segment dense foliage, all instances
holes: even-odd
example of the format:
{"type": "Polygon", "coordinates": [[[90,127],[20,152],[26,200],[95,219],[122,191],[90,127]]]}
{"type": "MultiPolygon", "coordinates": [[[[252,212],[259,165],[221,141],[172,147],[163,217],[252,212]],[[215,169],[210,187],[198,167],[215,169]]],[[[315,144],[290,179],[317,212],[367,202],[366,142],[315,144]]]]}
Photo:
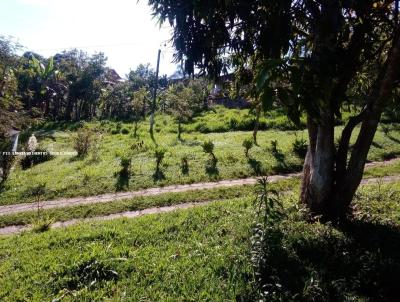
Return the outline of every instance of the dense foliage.
{"type": "Polygon", "coordinates": [[[302,112],[306,113],[309,133],[309,148],[304,167],[304,179],[301,200],[316,214],[328,219],[340,219],[346,216],[349,206],[361,180],[368,152],[381,117],[399,83],[400,47],[400,29],[398,19],[398,1],[321,1],[299,0],[269,1],[259,0],[247,1],[204,1],[148,0],[161,23],[168,22],[173,28],[172,40],[176,50],[176,60],[185,62],[186,69],[189,74],[194,74],[196,68],[216,78],[232,69],[241,76],[241,83],[249,86],[247,90],[268,109],[275,102],[285,108],[286,114],[298,124],[302,112]],[[335,118],[340,117],[343,105],[358,105],[360,110],[348,121],[337,147],[334,136],[335,118]],[[358,124],[362,127],[355,146],[350,150],[350,137],[358,124]]]}

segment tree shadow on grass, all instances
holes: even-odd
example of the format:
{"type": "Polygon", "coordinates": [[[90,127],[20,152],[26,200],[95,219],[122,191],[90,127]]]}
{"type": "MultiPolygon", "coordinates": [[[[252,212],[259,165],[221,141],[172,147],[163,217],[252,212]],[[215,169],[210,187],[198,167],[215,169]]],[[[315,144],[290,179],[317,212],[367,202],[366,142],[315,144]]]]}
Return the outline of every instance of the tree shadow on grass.
{"type": "Polygon", "coordinates": [[[161,181],[166,179],[166,177],[163,171],[159,169],[158,171],[157,169],[153,175],[153,181],[156,182],[161,181]]]}
{"type": "Polygon", "coordinates": [[[264,175],[265,173],[264,168],[263,170],[262,164],[261,162],[255,159],[249,158],[248,160],[248,164],[250,165],[254,172],[256,176],[264,175]]]}
{"type": "MultiPolygon", "coordinates": [[[[268,231],[262,244],[262,255],[258,268],[260,275],[259,285],[263,292],[275,293],[284,301],[296,296],[296,301],[381,301],[385,302],[398,301],[400,273],[400,227],[377,223],[358,220],[354,220],[346,223],[336,230],[332,227],[322,229],[308,224],[288,230],[277,227],[268,231]]],[[[282,301],[278,299],[270,301],[282,301]]]]}
{"type": "Polygon", "coordinates": [[[218,161],[216,160],[210,159],[206,164],[205,171],[209,178],[214,179],[218,178],[219,174],[219,170],[217,166],[218,161]]]}
{"type": "Polygon", "coordinates": [[[286,162],[286,157],[284,153],[279,150],[273,150],[275,151],[271,152],[277,164],[275,170],[279,173],[283,173],[288,171],[288,166],[286,162]]]}
{"type": "Polygon", "coordinates": [[[380,144],[376,142],[372,142],[371,145],[376,148],[381,149],[383,149],[383,146],[380,144]]]}
{"type": "Polygon", "coordinates": [[[396,138],[389,134],[385,135],[391,140],[396,143],[400,144],[400,140],[396,138]]]}
{"type": "Polygon", "coordinates": [[[118,172],[117,174],[116,172],[117,180],[115,186],[116,191],[124,191],[128,189],[129,189],[129,187],[130,175],[128,175],[124,173],[118,172]]]}

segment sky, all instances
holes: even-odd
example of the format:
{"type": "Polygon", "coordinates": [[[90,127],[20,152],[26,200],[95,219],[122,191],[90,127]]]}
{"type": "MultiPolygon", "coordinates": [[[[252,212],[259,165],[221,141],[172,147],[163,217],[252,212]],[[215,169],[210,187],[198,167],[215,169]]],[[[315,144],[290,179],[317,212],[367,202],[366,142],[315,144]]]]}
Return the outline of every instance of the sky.
{"type": "Polygon", "coordinates": [[[150,63],[155,69],[157,58],[157,52],[160,47],[162,51],[160,67],[160,74],[171,75],[176,69],[176,64],[172,63],[173,50],[169,42],[171,35],[171,28],[165,23],[161,28],[151,14],[151,9],[147,5],[147,0],[119,0],[0,0],[0,35],[13,37],[28,50],[36,52],[48,58],[65,49],[78,48],[92,54],[100,51],[105,53],[108,58],[108,66],[115,69],[123,78],[132,69],[141,63],[150,63]]]}

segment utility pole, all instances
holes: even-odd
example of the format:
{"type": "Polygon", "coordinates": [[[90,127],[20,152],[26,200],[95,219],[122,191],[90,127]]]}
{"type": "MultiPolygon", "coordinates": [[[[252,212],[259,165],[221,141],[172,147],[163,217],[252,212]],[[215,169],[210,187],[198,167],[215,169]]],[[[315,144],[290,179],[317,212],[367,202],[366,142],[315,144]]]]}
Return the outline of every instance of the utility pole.
{"type": "Polygon", "coordinates": [[[155,141],[154,136],[154,129],[153,131],[154,125],[154,117],[156,106],[157,91],[158,87],[159,67],[160,63],[161,49],[159,49],[158,52],[157,64],[156,73],[156,77],[154,85],[155,85],[154,88],[153,98],[152,102],[150,120],[150,135],[153,141],[155,141]]]}

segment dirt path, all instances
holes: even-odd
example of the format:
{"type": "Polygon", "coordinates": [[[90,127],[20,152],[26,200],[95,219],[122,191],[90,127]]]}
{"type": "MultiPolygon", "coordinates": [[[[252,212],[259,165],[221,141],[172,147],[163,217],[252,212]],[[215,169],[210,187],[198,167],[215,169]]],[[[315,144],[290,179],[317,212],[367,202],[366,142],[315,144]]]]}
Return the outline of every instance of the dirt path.
{"type": "MultiPolygon", "coordinates": [[[[245,178],[247,179],[226,180],[215,182],[199,183],[183,185],[176,185],[154,188],[131,192],[113,193],[89,197],[83,197],[45,201],[40,202],[40,208],[45,210],[48,209],[69,207],[90,204],[103,203],[134,198],[136,197],[151,196],[167,193],[176,193],[197,190],[211,189],[225,187],[230,187],[244,185],[252,185],[257,182],[257,178],[245,178]]],[[[22,204],[0,206],[0,216],[38,210],[37,209],[38,205],[37,203],[26,203],[22,204]]],[[[270,182],[275,182],[280,180],[298,176],[301,174],[296,174],[280,175],[270,176],[269,178],[270,182]]]]}
{"type": "MultiPolygon", "coordinates": [[[[61,228],[71,226],[80,223],[87,223],[99,221],[106,221],[121,218],[134,218],[146,215],[171,212],[176,210],[193,208],[194,207],[206,205],[215,202],[214,200],[195,203],[191,202],[168,206],[156,207],[135,211],[130,211],[84,219],[75,219],[63,222],[57,222],[51,225],[51,228],[61,228]]],[[[9,235],[18,234],[29,230],[33,227],[29,225],[19,225],[17,226],[11,226],[0,228],[0,235],[9,235]]],[[[388,183],[400,181],[400,175],[395,176],[390,176],[379,178],[362,179],[361,185],[364,185],[376,183],[388,183]]],[[[293,176],[277,176],[270,180],[271,182],[292,177],[293,176]]],[[[244,179],[248,184],[255,183],[257,179],[244,179]]],[[[233,186],[231,181],[225,181],[224,183],[229,186],[233,186]]],[[[221,187],[223,182],[219,182],[221,187]]]]}
{"type": "MultiPolygon", "coordinates": [[[[91,204],[112,202],[121,200],[130,199],[137,197],[152,196],[167,193],[175,193],[188,191],[210,189],[246,185],[251,185],[257,183],[257,178],[245,178],[247,179],[226,180],[215,182],[210,182],[180,185],[174,185],[162,187],[152,188],[131,192],[110,193],[96,196],[71,198],[46,201],[40,201],[40,208],[45,210],[48,209],[60,208],[91,204]]],[[[0,206],[0,216],[32,211],[37,210],[38,204],[36,203],[23,203],[19,204],[0,206]]],[[[295,174],[278,175],[270,176],[268,181],[273,182],[294,177],[299,177],[302,173],[293,173],[295,174]]],[[[381,162],[374,162],[366,164],[366,168],[389,165],[396,161],[400,160],[400,158],[390,160],[381,162]]]]}
{"type": "MultiPolygon", "coordinates": [[[[181,209],[186,209],[208,204],[213,201],[205,201],[207,202],[195,203],[189,203],[179,204],[171,206],[149,208],[147,209],[136,211],[131,211],[114,214],[109,215],[83,219],[73,219],[68,221],[62,222],[56,222],[51,225],[51,228],[62,228],[74,225],[81,222],[86,224],[87,223],[98,221],[106,221],[121,218],[135,218],[146,215],[164,213],[170,212],[181,209]]],[[[5,235],[10,235],[17,234],[21,233],[25,231],[28,231],[33,227],[29,225],[19,225],[17,226],[12,226],[0,228],[0,236],[5,235]]]]}

